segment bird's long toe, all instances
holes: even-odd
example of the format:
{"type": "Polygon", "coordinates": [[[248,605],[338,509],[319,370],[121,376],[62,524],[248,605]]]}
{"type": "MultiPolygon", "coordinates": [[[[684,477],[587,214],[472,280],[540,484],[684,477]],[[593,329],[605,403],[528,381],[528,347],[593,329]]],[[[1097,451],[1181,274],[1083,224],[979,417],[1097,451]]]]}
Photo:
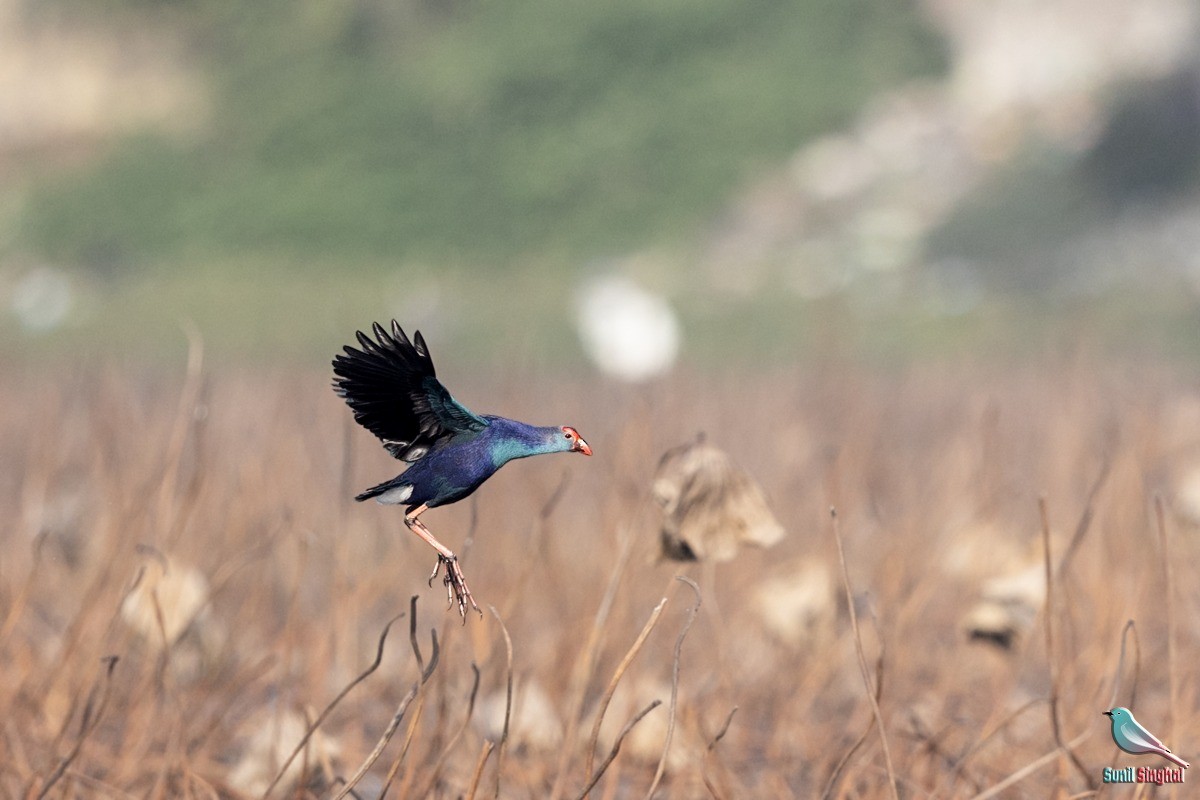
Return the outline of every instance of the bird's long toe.
{"type": "Polygon", "coordinates": [[[460,614],[465,621],[466,606],[469,601],[471,608],[482,616],[482,612],[476,603],[466,583],[465,578],[456,556],[445,559],[446,563],[446,574],[443,580],[447,588],[450,605],[457,603],[460,614]]]}

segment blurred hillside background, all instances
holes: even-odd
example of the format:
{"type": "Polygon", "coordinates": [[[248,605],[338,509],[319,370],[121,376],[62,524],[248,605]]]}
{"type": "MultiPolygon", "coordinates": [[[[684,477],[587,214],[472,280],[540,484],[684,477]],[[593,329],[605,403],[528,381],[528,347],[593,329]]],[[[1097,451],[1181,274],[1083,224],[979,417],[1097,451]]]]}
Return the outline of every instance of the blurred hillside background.
{"type": "Polygon", "coordinates": [[[268,357],[310,362],[375,318],[393,317],[428,332],[460,362],[514,347],[566,365],[581,355],[575,317],[602,275],[631,280],[678,314],[684,357],[702,368],[733,355],[775,361],[832,351],[874,359],[964,353],[1016,357],[1066,343],[1200,359],[1200,9],[1189,0],[798,0],[676,0],[565,5],[547,0],[300,0],[230,4],[198,0],[0,0],[0,344],[7,360],[101,353],[176,358],[185,350],[180,320],[191,320],[215,352],[252,361],[268,357]]]}

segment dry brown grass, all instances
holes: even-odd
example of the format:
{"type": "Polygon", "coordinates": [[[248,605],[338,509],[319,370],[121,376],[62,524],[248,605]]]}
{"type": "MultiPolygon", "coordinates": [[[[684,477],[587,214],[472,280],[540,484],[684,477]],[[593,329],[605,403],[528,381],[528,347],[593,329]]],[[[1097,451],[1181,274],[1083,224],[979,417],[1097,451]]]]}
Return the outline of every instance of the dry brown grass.
{"type": "Polygon", "coordinates": [[[452,382],[459,396],[478,410],[578,426],[598,456],[536,459],[509,466],[469,501],[425,516],[433,531],[462,555],[472,589],[497,612],[460,624],[439,587],[425,587],[435,556],[404,529],[397,510],[349,501],[353,492],[394,473],[395,466],[327,388],[326,374],[200,373],[199,381],[98,368],[72,378],[17,369],[0,386],[0,500],[5,512],[0,567],[0,797],[244,797],[234,777],[240,760],[286,734],[288,746],[358,676],[369,673],[329,710],[309,750],[297,756],[301,780],[281,780],[272,797],[332,797],[360,769],[394,720],[394,733],[353,791],[365,797],[531,797],[577,797],[634,715],[661,701],[633,726],[589,795],[594,798],[644,797],[659,767],[677,671],[674,733],[656,797],[891,797],[882,743],[888,743],[899,797],[1079,797],[1098,789],[1103,765],[1144,763],[1115,752],[1102,715],[1114,696],[1186,758],[1200,759],[1197,668],[1200,529],[1173,510],[1175,481],[1200,461],[1200,390],[1172,372],[1072,367],[986,371],[927,367],[885,376],[831,367],[741,379],[686,377],[635,394],[584,384],[546,386],[522,377],[452,382]],[[701,430],[760,481],[789,534],[782,544],[720,565],[654,563],[659,531],[648,495],[658,456],[701,430]],[[765,625],[756,592],[762,582],[795,574],[803,559],[825,562],[842,591],[829,507],[837,508],[867,674],[864,682],[843,594],[836,617],[786,642],[765,625]],[[1050,630],[1042,607],[1010,652],[965,638],[960,620],[986,579],[1042,561],[1044,543],[1051,555],[1050,630]],[[174,638],[173,596],[150,576],[183,574],[190,566],[207,580],[210,604],[189,630],[174,638]],[[1163,495],[1173,597],[1168,597],[1154,497],[1163,495]],[[121,614],[132,595],[150,598],[141,634],[121,614]],[[679,572],[697,581],[704,599],[686,639],[679,639],[696,601],[679,572]],[[882,735],[875,727],[867,686],[877,692],[882,735]],[[1123,629],[1132,618],[1125,662],[1119,673],[1123,629]],[[373,669],[384,625],[399,613],[373,669]],[[1039,498],[1045,498],[1048,536],[1043,544],[1039,498]],[[608,708],[593,750],[595,713],[608,708]]]}

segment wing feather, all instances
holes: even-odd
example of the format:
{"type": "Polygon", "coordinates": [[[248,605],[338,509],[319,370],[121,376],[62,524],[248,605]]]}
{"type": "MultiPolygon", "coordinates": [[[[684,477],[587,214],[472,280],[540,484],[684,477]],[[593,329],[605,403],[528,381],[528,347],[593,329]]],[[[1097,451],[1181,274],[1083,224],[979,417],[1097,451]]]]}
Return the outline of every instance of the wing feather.
{"type": "Polygon", "coordinates": [[[418,330],[411,341],[394,319],[390,332],[378,323],[372,325],[373,338],[360,330],[355,333],[360,348],[345,346],[342,353],[333,359],[334,391],[345,400],[352,410],[356,421],[378,437],[392,456],[405,461],[415,461],[441,441],[480,430],[489,424],[486,420],[476,415],[455,400],[437,378],[427,344],[418,330]]]}

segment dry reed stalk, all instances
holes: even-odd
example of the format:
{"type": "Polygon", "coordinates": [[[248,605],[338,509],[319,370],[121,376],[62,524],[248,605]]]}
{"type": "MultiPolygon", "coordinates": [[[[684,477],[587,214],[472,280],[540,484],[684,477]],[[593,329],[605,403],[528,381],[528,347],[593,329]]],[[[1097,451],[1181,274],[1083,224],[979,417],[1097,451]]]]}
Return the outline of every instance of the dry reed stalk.
{"type": "Polygon", "coordinates": [[[111,692],[112,676],[118,661],[118,656],[105,657],[105,670],[101,685],[94,686],[84,707],[79,732],[71,749],[51,773],[35,796],[33,782],[27,787],[26,796],[42,800],[63,776],[79,754],[85,742],[99,725],[107,707],[111,692]]]}
{"type": "Polygon", "coordinates": [[[384,652],[385,644],[390,628],[404,614],[401,613],[389,620],[382,629],[378,642],[376,656],[371,665],[342,689],[307,728],[305,733],[284,762],[274,778],[261,796],[261,800],[266,800],[299,753],[303,751],[311,738],[335,707],[358,685],[377,670],[381,664],[384,652]]]}
{"type": "Polygon", "coordinates": [[[705,786],[715,800],[724,800],[724,796],[718,792],[710,779],[708,772],[709,761],[715,752],[716,746],[725,736],[739,707],[735,705],[726,717],[718,731],[710,741],[706,748],[702,766],[702,775],[705,786]]]}
{"type": "Polygon", "coordinates": [[[1046,499],[1042,495],[1038,500],[1044,558],[1045,590],[1044,616],[1045,642],[1051,688],[1048,707],[1052,731],[1055,743],[1068,757],[1090,791],[1096,791],[1096,783],[1072,748],[1063,740],[1062,725],[1059,716],[1060,676],[1055,650],[1054,623],[1055,610],[1054,571],[1051,549],[1051,538],[1046,499]]]}
{"type": "Polygon", "coordinates": [[[840,531],[839,518],[835,507],[830,508],[833,535],[836,544],[855,645],[860,670],[877,728],[884,756],[891,793],[893,800],[899,800],[898,788],[890,751],[879,705],[872,689],[872,682],[862,643],[844,549],[840,531]]]}
{"type": "Polygon", "coordinates": [[[619,683],[625,672],[639,652],[655,626],[669,598],[664,596],[653,610],[645,625],[617,667],[599,704],[589,740],[585,773],[585,781],[590,782],[593,775],[595,748],[597,744],[604,716],[619,683]]]}
{"type": "MultiPolygon", "coordinates": [[[[91,790],[107,797],[116,798],[120,800],[138,800],[137,796],[110,785],[98,779],[73,769],[67,769],[67,775],[70,779],[86,786],[91,790]]],[[[213,790],[213,797],[219,798],[213,790]]]]}
{"type": "MultiPolygon", "coordinates": [[[[8,745],[8,753],[15,763],[11,769],[6,770],[15,776],[20,783],[25,783],[35,771],[22,742],[22,738],[17,730],[15,720],[10,716],[5,719],[4,727],[5,731],[5,740],[8,745]]],[[[10,765],[0,765],[7,768],[10,765]]]]}
{"type": "MultiPolygon", "coordinates": [[[[997,734],[1003,730],[1024,712],[1040,705],[1043,701],[1038,698],[1025,703],[992,725],[991,729],[968,748],[960,757],[957,764],[949,777],[949,783],[946,789],[947,793],[952,791],[973,755],[978,752],[997,734]]],[[[931,800],[941,795],[941,790],[936,790],[930,794],[931,800]]]]}
{"type": "Polygon", "coordinates": [[[609,754],[599,767],[591,780],[574,800],[583,800],[604,774],[608,767],[615,759],[619,753],[621,745],[628,734],[637,723],[651,711],[661,704],[661,700],[656,699],[632,717],[617,735],[609,754]]]}
{"type": "MultiPolygon", "coordinates": [[[[604,594],[599,605],[586,641],[572,673],[569,695],[572,699],[563,739],[564,743],[573,742],[578,730],[586,697],[586,690],[595,666],[603,636],[603,632],[617,595],[617,591],[631,556],[636,538],[631,527],[624,530],[619,553],[604,594]]],[[[558,761],[556,776],[549,794],[549,800],[559,800],[564,787],[573,749],[564,745],[558,761]]]]}
{"type": "MultiPolygon", "coordinates": [[[[1012,773],[998,783],[986,790],[973,796],[970,800],[988,800],[999,795],[1010,787],[1016,784],[1050,764],[1054,763],[1061,755],[1063,748],[1056,745],[1055,749],[1012,773]]],[[[1071,749],[1080,745],[1090,737],[1092,731],[1086,731],[1067,743],[1067,748],[1071,749]]]]}
{"type": "Polygon", "coordinates": [[[432,767],[430,776],[422,790],[413,796],[419,797],[426,797],[430,795],[440,776],[441,771],[448,757],[464,734],[473,714],[481,679],[481,673],[477,665],[472,662],[473,680],[472,687],[468,697],[467,710],[460,726],[450,738],[439,754],[432,767]]]}
{"type": "MultiPolygon", "coordinates": [[[[407,712],[408,707],[431,677],[439,662],[440,650],[436,629],[431,629],[431,653],[428,665],[419,671],[418,678],[400,702],[391,720],[374,748],[352,777],[333,799],[344,800],[380,756],[395,733],[407,712]]],[[[423,660],[414,640],[414,653],[419,664],[424,664],[423,660]]],[[[415,595],[413,601],[413,624],[415,627],[415,595]]]]}
{"type": "MultiPolygon", "coordinates": [[[[424,688],[425,684],[421,682],[415,701],[415,710],[409,721],[399,752],[394,759],[385,777],[379,799],[384,800],[408,753],[418,726],[423,715],[426,693],[424,688]]],[[[416,634],[416,595],[410,601],[412,620],[410,624],[410,644],[417,658],[419,671],[423,672],[424,666],[416,634]]],[[[413,773],[409,771],[401,788],[401,796],[406,796],[404,789],[412,779],[413,773]]],[[[442,627],[445,632],[446,621],[443,617],[442,627]]],[[[446,645],[443,638],[443,650],[446,645]]],[[[465,624],[465,616],[461,623],[465,624]]]]}
{"type": "MultiPolygon", "coordinates": [[[[398,772],[404,761],[414,737],[417,726],[422,718],[424,706],[424,692],[419,692],[416,701],[416,708],[409,722],[401,748],[392,763],[385,777],[382,790],[379,795],[379,800],[384,800],[398,772]]],[[[400,797],[406,797],[408,793],[403,790],[413,772],[409,772],[405,782],[400,788],[400,797]]]]}
{"type": "Polygon", "coordinates": [[[27,605],[31,593],[37,582],[42,560],[42,549],[46,538],[45,534],[40,532],[34,535],[32,542],[32,548],[33,554],[31,567],[16,596],[10,603],[0,626],[0,652],[8,645],[8,640],[27,605]]]}
{"type": "Polygon", "coordinates": [[[1109,709],[1116,707],[1118,698],[1127,650],[1126,651],[1127,635],[1132,633],[1133,637],[1135,654],[1134,669],[1129,707],[1136,705],[1136,696],[1140,674],[1140,640],[1138,635],[1135,620],[1129,619],[1122,630],[1119,658],[1115,676],[1113,690],[1109,703],[1109,709]]]}
{"type": "MultiPolygon", "coordinates": [[[[822,800],[828,800],[832,798],[840,780],[841,774],[857,750],[864,744],[877,722],[877,718],[873,714],[871,721],[856,741],[846,752],[838,762],[831,773],[822,796],[822,800]]],[[[874,693],[875,703],[878,704],[882,695],[883,681],[884,653],[882,647],[876,665],[876,683],[874,693]]]]}
{"type": "Polygon", "coordinates": [[[197,401],[200,397],[204,347],[203,339],[197,327],[189,320],[185,320],[182,324],[188,343],[188,351],[185,381],[179,398],[173,427],[165,451],[166,456],[160,473],[161,477],[155,519],[158,529],[164,531],[174,528],[174,518],[177,510],[174,506],[174,498],[183,456],[197,401]]]}
{"type": "Polygon", "coordinates": [[[685,583],[694,591],[696,603],[689,608],[687,618],[676,641],[673,655],[671,693],[668,711],[668,725],[662,751],[653,780],[645,796],[649,800],[653,795],[664,774],[669,750],[673,737],[675,726],[682,645],[699,611],[702,601],[700,590],[696,583],[686,576],[678,575],[674,579],[685,583]]]}
{"type": "MultiPolygon", "coordinates": [[[[392,781],[408,751],[423,711],[426,693],[423,688],[417,700],[417,710],[408,727],[403,745],[388,774],[381,799],[390,789],[392,781]]],[[[479,522],[478,496],[473,496],[469,504],[470,514],[466,534],[458,551],[460,563],[467,565],[474,544],[479,522]]],[[[440,625],[440,641],[443,654],[451,652],[455,635],[466,626],[466,617],[455,618],[451,615],[443,615],[440,625]]],[[[398,797],[408,797],[417,775],[417,769],[406,771],[404,779],[397,789],[398,797]]],[[[439,695],[439,713],[444,716],[446,705],[446,673],[444,669],[437,677],[437,688],[439,695]]],[[[464,728],[469,723],[480,678],[477,665],[473,661],[470,666],[474,672],[474,687],[470,700],[471,710],[463,724],[464,728]]],[[[442,728],[438,726],[427,749],[429,754],[443,748],[440,739],[442,728]]],[[[410,626],[410,642],[415,652],[419,653],[415,627],[410,626]]],[[[444,748],[434,772],[440,770],[440,765],[449,754],[444,748]]],[[[434,782],[429,782],[430,791],[434,782]]]]}
{"type": "MultiPolygon", "coordinates": [[[[378,799],[384,800],[394,780],[408,753],[420,721],[423,715],[426,694],[425,689],[425,682],[420,682],[415,700],[415,710],[409,721],[403,742],[386,775],[378,799]]],[[[411,614],[409,632],[410,645],[418,663],[418,671],[424,673],[424,662],[420,649],[416,631],[416,607],[417,595],[410,597],[411,614]]],[[[400,796],[407,796],[406,788],[414,777],[411,771],[406,774],[405,782],[400,786],[400,796]]],[[[446,630],[447,620],[444,615],[441,629],[446,630]]],[[[445,649],[445,639],[441,649],[445,649]]],[[[461,624],[465,624],[464,617],[461,624]]]]}
{"type": "MultiPolygon", "coordinates": [[[[71,662],[76,650],[83,646],[84,634],[88,627],[89,618],[87,611],[96,607],[109,585],[119,559],[115,557],[106,562],[84,590],[82,600],[78,606],[80,610],[72,619],[62,637],[64,644],[53,667],[48,669],[33,692],[35,696],[44,697],[53,687],[71,662]]],[[[113,608],[105,631],[111,631],[120,615],[120,604],[116,604],[113,608]]]]}
{"type": "Polygon", "coordinates": [[[1164,505],[1161,495],[1155,494],[1155,513],[1160,543],[1160,554],[1164,585],[1162,594],[1165,607],[1166,642],[1168,674],[1168,721],[1166,727],[1172,742],[1177,741],[1177,709],[1179,708],[1178,679],[1175,638],[1173,574],[1168,530],[1165,520],[1164,505]]]}
{"type": "Polygon", "coordinates": [[[499,625],[505,641],[506,653],[506,699],[504,723],[497,751],[497,759],[495,772],[496,778],[494,786],[494,798],[499,798],[503,757],[506,751],[509,734],[514,690],[513,667],[513,648],[511,638],[505,624],[494,606],[489,606],[499,625]]]}
{"type": "Polygon", "coordinates": [[[275,654],[267,654],[251,665],[237,680],[230,683],[229,695],[221,705],[213,711],[209,720],[200,728],[200,732],[192,737],[189,746],[193,751],[199,749],[218,729],[224,721],[226,716],[236,708],[244,695],[277,664],[275,654]]]}
{"type": "MultiPolygon", "coordinates": [[[[570,472],[564,470],[558,483],[551,493],[541,505],[531,525],[526,548],[528,552],[538,553],[545,552],[545,539],[548,529],[547,522],[560,503],[570,482],[570,472]]],[[[529,558],[519,561],[519,572],[513,583],[517,590],[507,593],[503,613],[505,617],[511,616],[524,598],[527,588],[531,583],[530,576],[539,563],[538,559],[529,558]]]]}
{"type": "MultiPolygon", "coordinates": [[[[1140,641],[1134,620],[1130,619],[1126,623],[1122,631],[1120,653],[1115,675],[1113,689],[1108,705],[1109,710],[1116,707],[1119,695],[1127,650],[1126,648],[1127,636],[1132,632],[1134,645],[1134,669],[1129,703],[1129,707],[1136,705],[1136,698],[1140,675],[1140,641]]],[[[1112,754],[1108,760],[1109,764],[1114,766],[1122,751],[1114,744],[1112,754]]]]}
{"type": "Polygon", "coordinates": [[[1089,489],[1082,513],[1071,538],[1058,566],[1057,570],[1060,575],[1066,572],[1078,549],[1090,528],[1094,515],[1094,510],[1096,498],[1108,479],[1112,465],[1111,452],[1105,456],[1098,474],[1089,489]]]}
{"type": "Polygon", "coordinates": [[[485,740],[482,745],[466,796],[466,800],[474,800],[485,764],[494,747],[493,743],[489,740],[485,740]]]}

